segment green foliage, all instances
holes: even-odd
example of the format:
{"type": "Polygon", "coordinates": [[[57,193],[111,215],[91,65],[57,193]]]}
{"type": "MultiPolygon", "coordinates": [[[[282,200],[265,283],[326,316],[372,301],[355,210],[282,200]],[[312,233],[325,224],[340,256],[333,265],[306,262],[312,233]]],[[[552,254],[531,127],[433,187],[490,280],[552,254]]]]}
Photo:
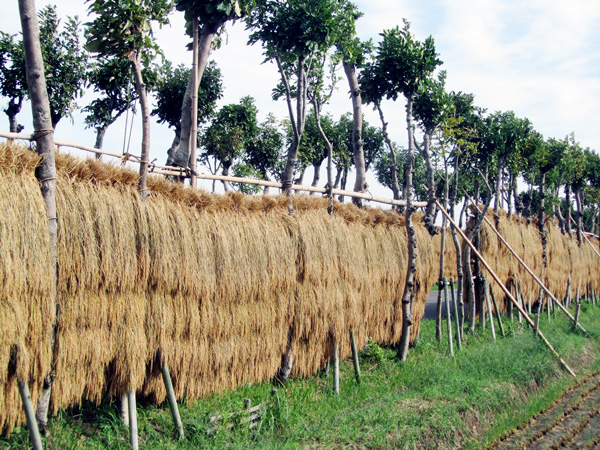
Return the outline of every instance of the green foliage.
{"type": "Polygon", "coordinates": [[[92,65],[88,75],[89,86],[93,88],[94,92],[100,95],[82,110],[88,113],[85,119],[86,127],[91,127],[99,129],[110,125],[124,112],[129,108],[136,97],[135,89],[131,89],[132,77],[130,64],[126,60],[110,57],[99,56],[92,65]]]}
{"type": "Polygon", "coordinates": [[[201,158],[213,157],[222,163],[224,167],[230,167],[236,159],[242,157],[246,144],[251,138],[257,134],[257,109],[254,103],[254,99],[250,97],[244,97],[239,104],[232,104],[223,106],[217,113],[211,124],[206,130],[202,138],[202,146],[204,149],[201,158]]]}
{"type": "Polygon", "coordinates": [[[80,23],[76,17],[68,17],[63,28],[56,14],[56,6],[48,5],[39,12],[40,23],[40,43],[43,55],[47,89],[49,98],[52,123],[54,128],[63,117],[70,117],[72,113],[77,107],[75,99],[83,95],[83,89],[86,79],[87,55],[80,43],[80,23]]]}
{"type": "Polygon", "coordinates": [[[336,13],[338,6],[338,0],[257,0],[255,9],[252,15],[248,17],[247,26],[252,31],[249,40],[250,45],[261,41],[265,51],[265,55],[268,60],[272,59],[277,55],[284,60],[291,61],[297,58],[306,58],[320,51],[325,51],[334,44],[338,32],[337,28],[336,13]]]}
{"type": "Polygon", "coordinates": [[[86,48],[91,52],[100,53],[122,57],[131,57],[133,52],[141,51],[147,61],[151,60],[160,50],[153,37],[151,23],[156,22],[161,26],[169,23],[168,16],[173,6],[171,0],[85,0],[89,3],[88,12],[96,15],[95,19],[91,22],[86,23],[86,33],[87,43],[86,48]]]}
{"type": "Polygon", "coordinates": [[[256,169],[261,174],[261,178],[266,179],[271,175],[280,180],[282,170],[281,163],[283,159],[283,155],[284,137],[280,130],[276,118],[270,113],[264,122],[259,125],[257,133],[252,138],[248,139],[245,145],[246,153],[244,157],[244,161],[256,169]]]}
{"type": "MultiPolygon", "coordinates": [[[[233,176],[243,178],[249,178],[262,179],[262,174],[256,168],[249,164],[243,163],[238,163],[233,166],[233,176]]],[[[261,186],[241,183],[233,183],[231,184],[241,192],[245,194],[254,194],[259,192],[262,190],[261,186]]]]}
{"type": "MultiPolygon", "coordinates": [[[[415,153],[414,158],[413,176],[414,192],[417,199],[427,199],[427,191],[422,188],[426,185],[427,175],[426,167],[421,153],[415,153]]],[[[391,155],[387,152],[382,152],[379,157],[375,162],[374,170],[379,183],[392,190],[393,182],[391,173],[392,161],[391,155]]],[[[408,161],[408,150],[404,148],[399,148],[394,144],[398,169],[398,180],[401,187],[404,183],[404,168],[408,161]]]]}
{"type": "Polygon", "coordinates": [[[8,99],[8,103],[7,108],[3,110],[9,117],[14,116],[20,112],[23,100],[28,96],[25,66],[25,57],[23,45],[15,39],[15,35],[11,35],[7,33],[0,31],[0,96],[4,97],[8,99]]]}
{"type": "Polygon", "coordinates": [[[430,76],[441,63],[436,52],[433,39],[430,35],[424,42],[417,41],[410,31],[410,23],[404,19],[404,26],[401,30],[398,26],[390,30],[386,30],[381,34],[382,40],[377,47],[376,62],[375,66],[370,67],[375,70],[378,82],[382,83],[379,88],[380,92],[371,101],[377,101],[379,95],[383,94],[386,98],[396,100],[399,94],[403,94],[408,98],[416,94],[428,80],[430,76]]]}
{"type": "MultiPolygon", "coordinates": [[[[150,114],[158,117],[158,123],[165,123],[175,130],[179,130],[181,123],[181,108],[191,72],[191,68],[186,68],[183,64],[173,68],[171,61],[165,61],[160,70],[160,76],[156,90],[156,106],[150,114]]],[[[217,101],[222,98],[223,94],[222,74],[215,62],[211,61],[206,65],[200,84],[198,92],[198,124],[204,124],[213,116],[217,101]]]]}
{"type": "Polygon", "coordinates": [[[175,0],[175,6],[178,11],[184,12],[186,23],[186,28],[188,35],[192,36],[192,21],[194,17],[197,17],[201,26],[208,27],[211,31],[215,31],[228,21],[242,18],[248,14],[254,5],[254,0],[175,0]]]}
{"type": "Polygon", "coordinates": [[[369,339],[367,344],[360,352],[360,358],[369,362],[374,363],[378,363],[383,362],[386,358],[385,352],[383,348],[378,345],[377,342],[370,338],[369,339]]]}

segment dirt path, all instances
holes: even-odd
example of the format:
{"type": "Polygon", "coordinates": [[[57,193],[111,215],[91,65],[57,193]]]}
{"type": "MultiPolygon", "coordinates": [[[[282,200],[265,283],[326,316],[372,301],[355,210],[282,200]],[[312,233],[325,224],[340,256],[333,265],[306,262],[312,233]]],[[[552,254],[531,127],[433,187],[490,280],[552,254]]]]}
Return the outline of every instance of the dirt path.
{"type": "Polygon", "coordinates": [[[489,448],[506,450],[511,449],[552,449],[563,448],[600,450],[600,370],[585,377],[572,387],[565,391],[561,397],[548,408],[534,417],[527,423],[497,441],[489,448]]]}

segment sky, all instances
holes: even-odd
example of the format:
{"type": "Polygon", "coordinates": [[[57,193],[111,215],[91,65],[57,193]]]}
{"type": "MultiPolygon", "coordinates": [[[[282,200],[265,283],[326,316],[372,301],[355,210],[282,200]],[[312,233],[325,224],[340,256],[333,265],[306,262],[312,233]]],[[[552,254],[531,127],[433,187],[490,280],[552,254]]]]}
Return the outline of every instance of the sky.
{"type": "MultiPolygon", "coordinates": [[[[600,151],[600,11],[600,0],[441,0],[361,0],[355,2],[364,15],[357,23],[357,32],[362,39],[373,39],[376,43],[382,30],[402,25],[403,17],[411,21],[411,30],[420,41],[432,35],[442,63],[441,69],[447,71],[447,89],[475,94],[475,104],[491,112],[513,110],[518,117],[527,117],[544,137],[562,138],[573,131],[581,146],[600,151]]],[[[255,97],[261,120],[272,111],[279,119],[287,116],[286,104],[271,100],[271,90],[279,80],[276,68],[272,63],[261,64],[264,58],[259,44],[247,46],[247,35],[242,22],[229,27],[222,46],[211,55],[223,73],[224,96],[218,106],[235,102],[247,95],[255,97]]],[[[166,58],[177,64],[191,64],[192,56],[184,47],[190,41],[185,35],[182,13],[174,12],[171,16],[171,24],[155,32],[166,58]]],[[[82,114],[75,112],[72,122],[64,118],[57,126],[55,139],[94,146],[94,130],[84,128],[82,114]]],[[[406,145],[405,104],[400,101],[383,104],[392,139],[402,145],[406,145]]],[[[163,164],[174,134],[166,126],[153,123],[151,134],[151,158],[163,164]]],[[[88,20],[84,1],[71,0],[36,0],[38,10],[47,4],[57,4],[59,17],[77,14],[84,23],[88,20]]],[[[331,102],[324,110],[336,117],[351,110],[347,82],[342,78],[331,102]]],[[[12,0],[0,16],[0,30],[11,33],[21,32],[17,2],[12,0]]],[[[125,123],[121,119],[107,130],[104,148],[119,152],[123,150],[125,123]]],[[[141,118],[137,115],[129,153],[138,154],[141,143],[141,118]]],[[[375,195],[390,195],[390,191],[379,186],[371,175],[369,179],[370,191],[375,195]]],[[[30,109],[24,108],[18,119],[31,132],[30,109]]],[[[366,106],[366,119],[373,125],[380,125],[378,115],[366,106]]],[[[8,130],[8,119],[3,114],[0,118],[0,130],[8,130]]],[[[77,101],[80,106],[85,106],[93,97],[87,96],[77,101]]],[[[4,108],[8,102],[0,97],[0,107],[4,108]]],[[[352,175],[348,186],[354,185],[352,175]]]]}

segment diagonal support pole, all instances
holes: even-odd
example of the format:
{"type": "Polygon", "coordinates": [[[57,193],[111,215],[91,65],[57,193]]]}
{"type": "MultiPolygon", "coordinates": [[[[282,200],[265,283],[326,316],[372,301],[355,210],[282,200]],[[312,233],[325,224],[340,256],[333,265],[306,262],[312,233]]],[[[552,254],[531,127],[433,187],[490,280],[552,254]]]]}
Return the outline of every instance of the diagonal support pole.
{"type": "MultiPolygon", "coordinates": [[[[573,321],[576,319],[573,316],[552,293],[538,277],[534,273],[520,257],[514,250],[506,240],[489,220],[486,216],[484,219],[501,241],[507,248],[511,253],[519,262],[522,266],[533,278],[542,289],[563,312],[573,321]]],[[[586,330],[580,323],[576,326],[581,329],[586,334],[586,330]]],[[[469,196],[470,202],[474,205],[479,209],[479,208],[473,201],[469,196]]]]}
{"type": "MultiPolygon", "coordinates": [[[[502,282],[496,273],[491,268],[487,262],[468,238],[440,203],[436,199],[436,204],[438,208],[460,235],[492,277],[496,281],[518,311],[522,314],[529,325],[533,328],[535,328],[535,324],[529,316],[502,282]]],[[[576,374],[562,358],[542,333],[541,331],[538,331],[538,335],[546,345],[558,359],[565,369],[575,378],[576,374]]]]}

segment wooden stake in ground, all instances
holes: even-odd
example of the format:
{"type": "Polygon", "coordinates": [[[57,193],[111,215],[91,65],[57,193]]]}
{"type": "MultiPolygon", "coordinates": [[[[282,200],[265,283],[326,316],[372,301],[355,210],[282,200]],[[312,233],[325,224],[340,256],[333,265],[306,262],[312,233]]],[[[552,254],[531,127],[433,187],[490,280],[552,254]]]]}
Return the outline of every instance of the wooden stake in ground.
{"type": "Polygon", "coordinates": [[[575,320],[573,328],[576,329],[578,321],[580,316],[581,306],[581,301],[578,301],[577,303],[575,316],[575,320]]]}
{"type": "MultiPolygon", "coordinates": [[[[464,240],[467,245],[471,248],[476,257],[480,260],[482,264],[492,277],[500,286],[513,305],[523,314],[528,324],[534,328],[534,324],[530,317],[524,312],[510,292],[502,282],[496,273],[491,268],[487,262],[463,232],[449,215],[438,201],[435,201],[440,211],[447,217],[450,224],[454,227],[464,240]]],[[[538,335],[546,345],[559,360],[563,366],[572,376],[576,377],[576,374],[562,358],[542,333],[539,330],[538,335]]]]}
{"type": "Polygon", "coordinates": [[[351,344],[353,363],[355,374],[357,384],[360,384],[360,377],[361,379],[359,361],[355,338],[354,334],[353,329],[350,329],[349,332],[351,344]]]}
{"type": "Polygon", "coordinates": [[[335,394],[339,394],[340,391],[339,386],[339,345],[335,344],[334,345],[333,350],[333,354],[334,376],[334,390],[335,394]]]}
{"type": "Polygon", "coordinates": [[[457,346],[460,351],[462,348],[462,335],[460,324],[461,324],[457,302],[455,294],[454,285],[454,280],[451,276],[450,282],[452,301],[454,309],[455,320],[456,330],[456,336],[457,346]]]}
{"type": "Polygon", "coordinates": [[[25,412],[28,429],[29,431],[30,443],[34,450],[43,450],[43,448],[32,403],[28,386],[23,381],[19,380],[18,382],[18,386],[21,397],[25,412]]]}
{"type": "Polygon", "coordinates": [[[488,286],[486,278],[483,274],[482,276],[482,280],[484,292],[485,299],[488,312],[489,319],[491,332],[492,334],[493,340],[496,341],[496,334],[493,319],[491,304],[488,290],[488,286]]]}
{"type": "Polygon", "coordinates": [[[129,424],[130,434],[130,443],[133,450],[138,450],[138,438],[137,415],[136,402],[135,391],[129,390],[127,395],[128,395],[129,424]]]}
{"type": "Polygon", "coordinates": [[[454,356],[453,342],[452,333],[452,328],[451,315],[450,304],[447,286],[448,284],[446,278],[442,279],[443,286],[446,311],[446,318],[448,334],[449,351],[451,356],[454,356]]]}
{"type": "Polygon", "coordinates": [[[499,327],[503,337],[506,337],[505,332],[503,324],[494,293],[490,283],[488,287],[493,302],[495,313],[499,327]]]}
{"type": "Polygon", "coordinates": [[[171,378],[168,367],[167,363],[163,362],[161,369],[163,379],[167,393],[167,397],[171,413],[178,432],[179,438],[180,440],[184,439],[184,431],[179,412],[177,402],[175,396],[171,378]]]}

